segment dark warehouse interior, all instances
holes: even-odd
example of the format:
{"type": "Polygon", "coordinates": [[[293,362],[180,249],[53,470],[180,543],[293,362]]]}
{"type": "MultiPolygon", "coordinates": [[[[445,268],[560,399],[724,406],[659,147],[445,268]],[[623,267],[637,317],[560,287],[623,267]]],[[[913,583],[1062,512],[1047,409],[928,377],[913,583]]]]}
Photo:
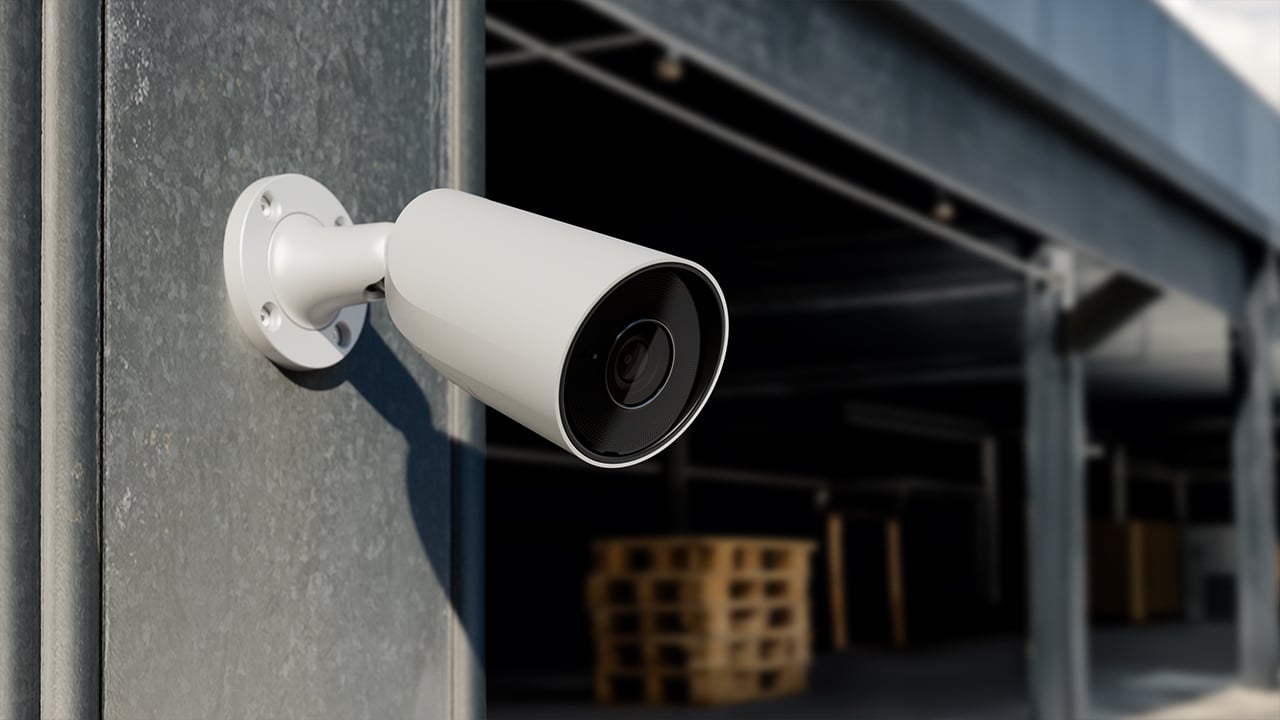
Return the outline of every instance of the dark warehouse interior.
{"type": "MultiPolygon", "coordinates": [[[[842,516],[852,644],[888,648],[893,633],[885,598],[885,520],[900,520],[906,557],[905,582],[911,648],[943,648],[1027,633],[1023,349],[1025,278],[905,222],[833,192],[547,63],[532,62],[488,72],[487,191],[491,198],[694,260],[714,270],[730,302],[730,349],[717,391],[679,449],[624,472],[603,472],[562,460],[544,442],[493,411],[488,411],[488,526],[488,599],[490,692],[495,701],[590,698],[591,638],[581,596],[594,538],[673,532],[801,537],[821,541],[829,513],[842,516]]],[[[1225,481],[1231,379],[1226,364],[1227,324],[1200,308],[1202,344],[1224,348],[1219,359],[1150,350],[1092,359],[1088,366],[1089,518],[1104,521],[1117,511],[1110,486],[1118,452],[1132,475],[1124,510],[1130,518],[1173,521],[1184,501],[1183,523],[1230,523],[1231,494],[1225,481]],[[1167,468],[1194,468],[1181,502],[1167,468]]],[[[591,54],[592,64],[923,216],[944,217],[947,226],[1025,259],[1035,251],[1036,233],[871,152],[863,151],[689,62],[674,80],[654,70],[665,54],[659,45],[643,42],[591,54]]],[[[494,2],[489,13],[551,43],[615,34],[623,28],[579,6],[494,2]]],[[[821,549],[814,559],[814,648],[819,655],[831,651],[827,557],[821,549]]],[[[1183,317],[1187,298],[1158,302],[1139,342],[1154,344],[1183,317]]],[[[850,6],[861,23],[890,25],[926,44],[925,32],[885,7],[850,6]]],[[[490,57],[514,49],[491,33],[490,57]]],[[[1094,277],[1106,266],[1085,260],[1094,277]]],[[[991,81],[974,69],[971,83],[991,81]]],[[[1069,142],[1095,142],[1079,132],[1069,142]]]]}

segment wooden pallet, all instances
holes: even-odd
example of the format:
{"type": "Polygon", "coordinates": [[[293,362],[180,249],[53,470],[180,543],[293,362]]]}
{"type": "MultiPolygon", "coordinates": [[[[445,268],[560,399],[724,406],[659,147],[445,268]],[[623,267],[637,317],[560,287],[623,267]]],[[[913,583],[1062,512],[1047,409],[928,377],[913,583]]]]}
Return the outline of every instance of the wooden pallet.
{"type": "Polygon", "coordinates": [[[586,582],[585,594],[596,645],[596,695],[600,702],[625,702],[718,704],[763,698],[804,689],[812,645],[808,598],[810,559],[816,543],[765,538],[680,536],[655,538],[620,538],[593,543],[593,570],[586,582]]]}
{"type": "Polygon", "coordinates": [[[811,659],[809,632],[792,630],[751,636],[712,637],[695,635],[613,636],[598,636],[596,644],[596,667],[604,671],[656,670],[773,669],[808,663],[811,659]]]}
{"type": "Polygon", "coordinates": [[[785,600],[781,601],[756,601],[709,606],[664,606],[643,608],[630,606],[599,606],[590,611],[593,630],[597,637],[608,635],[698,634],[708,636],[738,635],[747,636],[779,631],[806,630],[810,627],[809,608],[807,603],[785,600]]]}
{"type": "Polygon", "coordinates": [[[1090,525],[1089,546],[1089,577],[1090,603],[1093,616],[1101,618],[1123,618],[1134,624],[1140,624],[1157,617],[1178,617],[1183,609],[1181,533],[1173,524],[1139,521],[1123,523],[1094,522],[1090,525]]]}
{"type": "Polygon", "coordinates": [[[593,571],[602,574],[625,574],[651,572],[733,573],[759,571],[808,571],[810,555],[817,545],[812,541],[742,537],[706,536],[667,536],[654,538],[615,538],[593,542],[593,571]]]}
{"type": "Polygon", "coordinates": [[[596,700],[603,703],[635,702],[640,701],[650,704],[688,704],[710,705],[760,700],[804,691],[807,686],[807,668],[802,666],[754,670],[708,670],[686,671],[662,670],[653,671],[639,670],[616,671],[598,670],[595,679],[596,700]]]}
{"type": "Polygon", "coordinates": [[[629,574],[593,573],[587,579],[586,602],[589,608],[623,606],[647,608],[701,605],[745,604],[759,601],[770,602],[801,602],[807,598],[808,576],[802,573],[758,570],[749,572],[711,573],[655,571],[629,574]]]}

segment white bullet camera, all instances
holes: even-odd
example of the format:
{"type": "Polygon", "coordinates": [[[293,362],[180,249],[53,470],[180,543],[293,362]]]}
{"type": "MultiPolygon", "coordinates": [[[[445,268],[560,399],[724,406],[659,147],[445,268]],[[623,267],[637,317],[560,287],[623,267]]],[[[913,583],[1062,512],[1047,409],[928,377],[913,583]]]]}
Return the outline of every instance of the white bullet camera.
{"type": "Polygon", "coordinates": [[[711,274],[695,263],[454,190],[436,189],[415,198],[393,223],[353,224],[339,201],[321,184],[303,175],[265,177],[246,188],[232,209],[224,240],[224,273],[234,314],[253,345],[278,365],[297,370],[321,369],[339,362],[354,346],[364,325],[368,302],[385,299],[393,323],[437,370],[482,401],[596,467],[624,467],[650,458],[675,440],[697,416],[717,381],[727,347],[728,317],[724,296],[711,274]]]}

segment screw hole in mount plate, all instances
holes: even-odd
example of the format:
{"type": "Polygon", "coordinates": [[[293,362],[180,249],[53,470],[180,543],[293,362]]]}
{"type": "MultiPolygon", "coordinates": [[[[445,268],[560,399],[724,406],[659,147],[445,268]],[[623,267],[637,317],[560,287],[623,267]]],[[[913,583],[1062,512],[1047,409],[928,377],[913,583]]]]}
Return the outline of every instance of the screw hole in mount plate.
{"type": "Polygon", "coordinates": [[[271,302],[266,302],[259,310],[258,315],[258,319],[263,328],[269,331],[275,331],[280,326],[280,318],[275,304],[271,302]]]}
{"type": "Polygon", "coordinates": [[[336,345],[341,349],[346,349],[349,345],[352,338],[352,334],[348,325],[342,321],[338,321],[333,327],[333,339],[336,345]]]}
{"type": "Polygon", "coordinates": [[[334,219],[334,227],[340,227],[345,226],[347,223],[346,217],[339,216],[334,219]]]}

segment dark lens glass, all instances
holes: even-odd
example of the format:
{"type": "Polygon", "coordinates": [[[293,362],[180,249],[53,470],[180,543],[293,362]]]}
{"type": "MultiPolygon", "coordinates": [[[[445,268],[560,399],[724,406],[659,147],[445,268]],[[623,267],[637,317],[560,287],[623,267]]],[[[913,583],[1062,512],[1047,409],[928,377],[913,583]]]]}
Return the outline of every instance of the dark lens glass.
{"type": "Polygon", "coordinates": [[[713,281],[699,271],[673,262],[648,267],[621,280],[600,299],[581,323],[570,346],[561,378],[560,409],[567,438],[586,458],[613,466],[648,453],[672,434],[680,431],[706,399],[719,368],[725,340],[724,305],[713,281]]]}
{"type": "Polygon", "coordinates": [[[606,383],[610,397],[619,405],[625,408],[634,408],[646,404],[661,391],[671,371],[673,360],[673,344],[666,328],[659,322],[652,320],[641,320],[631,324],[618,335],[611,349],[606,367],[606,383]]]}

